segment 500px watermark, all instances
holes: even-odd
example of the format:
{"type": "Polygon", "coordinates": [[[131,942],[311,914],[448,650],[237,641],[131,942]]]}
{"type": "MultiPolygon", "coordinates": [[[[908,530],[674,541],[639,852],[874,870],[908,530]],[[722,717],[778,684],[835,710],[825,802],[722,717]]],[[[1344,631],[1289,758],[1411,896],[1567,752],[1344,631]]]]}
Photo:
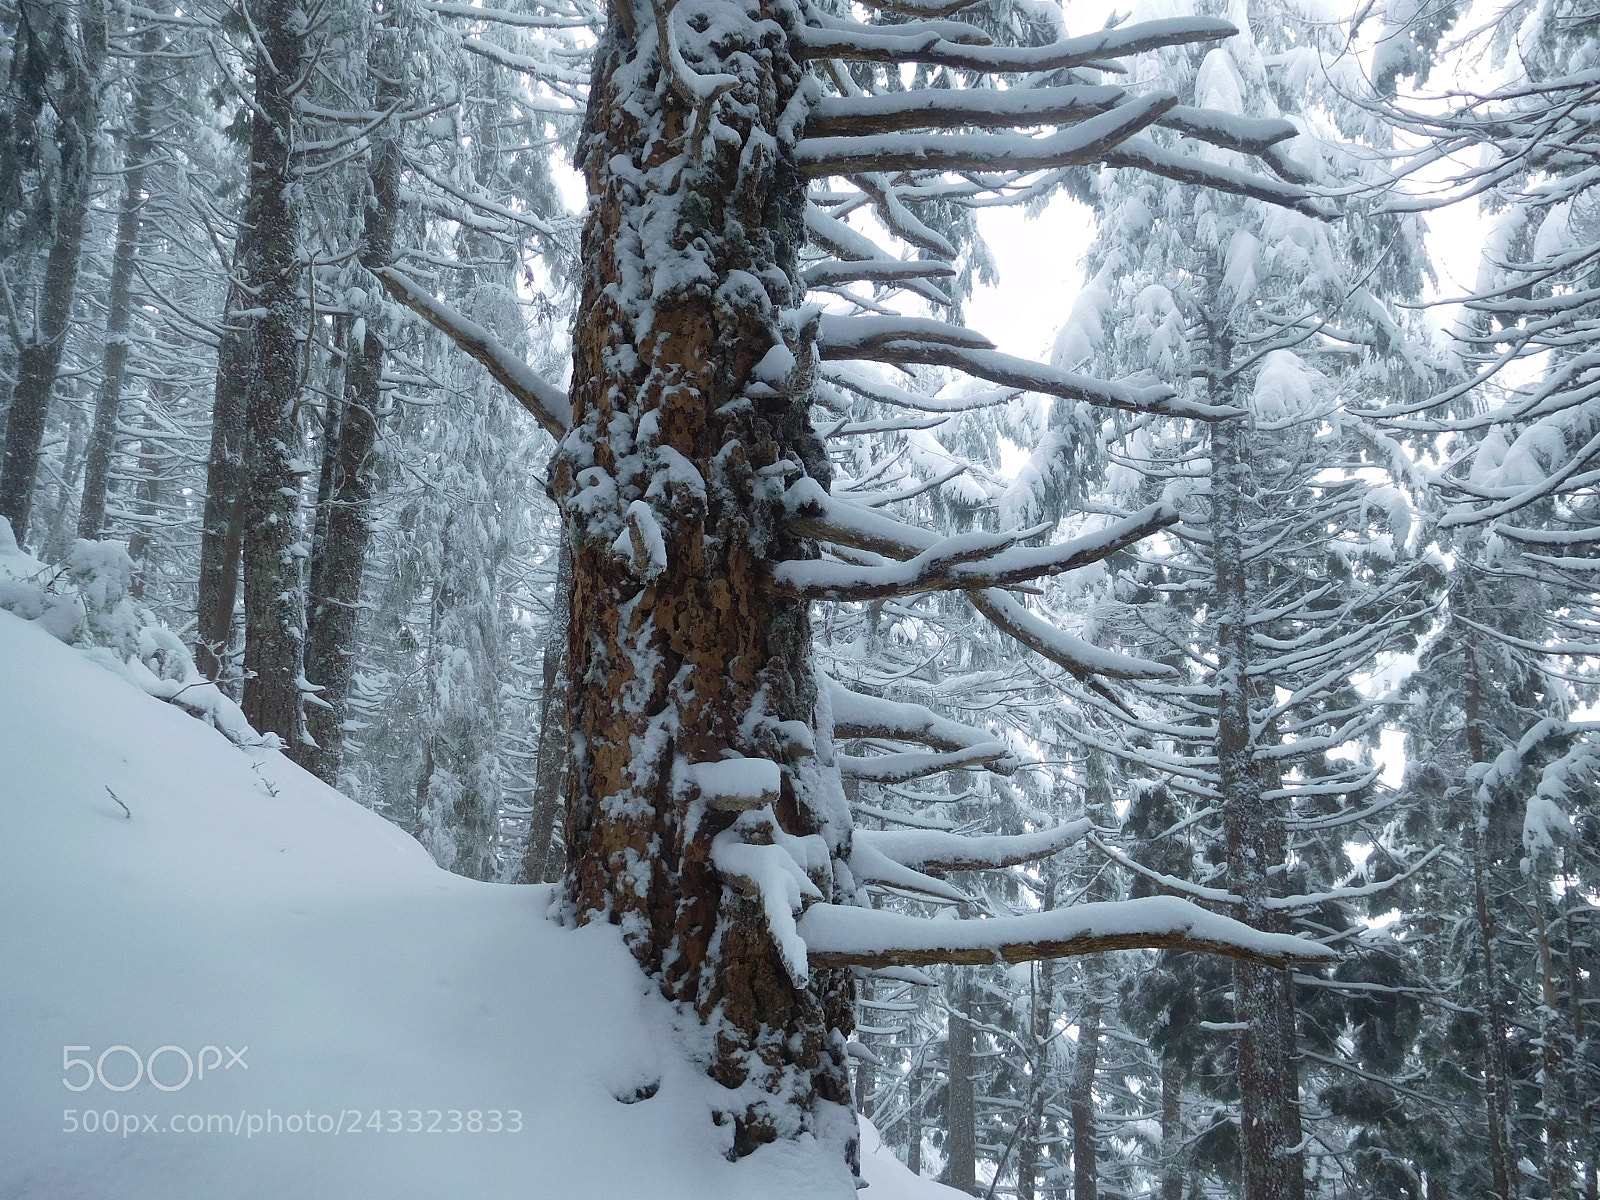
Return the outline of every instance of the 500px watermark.
{"type": "Polygon", "coordinates": [[[63,1045],[63,1084],[69,1091],[84,1092],[96,1084],[111,1092],[127,1092],[146,1078],[161,1092],[180,1091],[195,1079],[204,1080],[207,1071],[230,1070],[236,1066],[249,1070],[245,1057],[249,1046],[235,1050],[230,1046],[204,1045],[194,1054],[177,1045],[162,1045],[144,1056],[130,1046],[119,1044],[102,1049],[97,1058],[77,1057],[77,1051],[93,1055],[93,1047],[86,1045],[63,1045]],[[158,1077],[156,1066],[159,1061],[166,1079],[158,1077]],[[107,1076],[108,1059],[112,1066],[112,1079],[107,1076]],[[181,1062],[182,1078],[176,1077],[181,1062]],[[131,1077],[121,1081],[131,1068],[131,1077]]]}
{"type": "Polygon", "coordinates": [[[148,1134],[223,1134],[250,1138],[272,1134],[318,1134],[335,1136],[374,1133],[423,1133],[442,1134],[517,1133],[524,1130],[521,1110],[476,1109],[422,1110],[346,1109],[333,1113],[279,1113],[269,1109],[264,1113],[243,1110],[236,1114],[177,1114],[165,1117],[144,1113],[125,1113],[111,1109],[65,1109],[61,1132],[119,1135],[123,1138],[148,1134]]]}

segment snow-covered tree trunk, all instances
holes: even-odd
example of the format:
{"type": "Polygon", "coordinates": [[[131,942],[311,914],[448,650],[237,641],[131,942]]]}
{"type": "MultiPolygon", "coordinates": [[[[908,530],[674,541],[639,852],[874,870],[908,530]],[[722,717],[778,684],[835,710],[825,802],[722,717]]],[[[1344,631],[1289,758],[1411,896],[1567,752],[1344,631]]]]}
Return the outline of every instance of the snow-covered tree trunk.
{"type": "Polygon", "coordinates": [[[297,414],[304,372],[300,351],[305,326],[303,265],[299,225],[300,200],[295,159],[295,97],[303,83],[306,14],[295,0],[253,0],[251,18],[257,31],[249,197],[245,219],[251,230],[242,271],[252,306],[249,361],[245,372],[243,538],[245,625],[243,711],[257,731],[279,735],[294,753],[305,748],[302,684],[305,609],[301,565],[306,553],[299,517],[302,440],[297,414]]]}
{"type": "MultiPolygon", "coordinates": [[[[48,8],[48,32],[40,36],[50,45],[61,82],[50,100],[56,115],[51,186],[38,189],[37,202],[51,206],[42,224],[51,231],[31,331],[25,333],[16,323],[10,326],[17,353],[16,373],[7,414],[3,455],[0,459],[0,517],[8,518],[19,545],[26,542],[33,490],[39,467],[46,420],[69,330],[93,186],[94,161],[99,118],[100,73],[106,50],[106,19],[101,0],[86,0],[77,11],[77,20],[65,3],[48,8]]],[[[17,300],[7,284],[6,310],[14,313],[17,300]]]]}
{"type": "MultiPolygon", "coordinates": [[[[373,495],[372,459],[383,402],[382,383],[386,332],[378,327],[378,306],[362,304],[347,338],[343,391],[337,403],[330,397],[332,433],[324,446],[324,473],[328,485],[310,565],[305,659],[307,679],[321,688],[305,719],[313,745],[305,747],[304,763],[329,784],[337,781],[355,661],[358,605],[370,538],[373,495]]],[[[362,228],[358,261],[369,272],[390,265],[395,255],[397,226],[401,205],[401,149],[397,119],[392,116],[373,135],[367,174],[370,191],[362,207],[362,228]]],[[[374,109],[380,113],[398,107],[405,97],[405,71],[396,31],[383,30],[371,55],[374,109]]]]}
{"type": "MultiPolygon", "coordinates": [[[[1250,570],[1244,536],[1247,498],[1252,489],[1245,417],[1216,422],[1211,429],[1212,562],[1217,616],[1217,757],[1231,891],[1243,900],[1241,919],[1258,929],[1277,931],[1282,919],[1265,904],[1273,892],[1269,869],[1285,860],[1282,819],[1265,800],[1253,715],[1250,570]]],[[[1237,1049],[1245,1200],[1292,1200],[1303,1193],[1303,1168],[1291,1127],[1297,1123],[1298,1090],[1290,1055],[1294,1035],[1285,1022],[1283,973],[1260,963],[1237,962],[1234,969],[1235,1016],[1241,1026],[1237,1049]]],[[[1233,349],[1221,331],[1211,337],[1213,381],[1224,377],[1233,349]]],[[[1226,403],[1226,395],[1212,394],[1213,402],[1226,403]]]]}
{"type": "MultiPolygon", "coordinates": [[[[229,319],[235,310],[247,306],[241,291],[229,288],[217,350],[209,451],[207,456],[205,497],[201,519],[195,642],[196,665],[213,683],[222,678],[231,637],[238,590],[243,534],[245,481],[244,454],[246,374],[251,354],[248,325],[241,319],[229,319]]],[[[249,225],[242,227],[233,253],[236,276],[248,259],[249,225]]]]}
{"type": "Polygon", "coordinates": [[[813,765],[816,694],[807,601],[773,591],[764,570],[770,560],[814,555],[784,524],[781,483],[804,463],[825,472],[804,395],[771,387],[773,364],[805,354],[799,330],[783,328],[778,313],[802,299],[795,258],[802,238],[803,185],[791,159],[801,72],[785,33],[799,18],[783,0],[764,0],[745,11],[719,7],[715,37],[698,38],[697,67],[675,49],[653,56],[648,47],[705,31],[705,16],[676,16],[618,5],[599,49],[581,155],[592,199],[583,240],[583,282],[575,335],[572,427],[554,463],[553,485],[568,524],[573,566],[569,670],[572,749],[566,788],[567,898],[576,920],[610,919],[668,995],[694,1007],[716,1035],[712,1076],[758,1100],[730,1099],[734,1154],[812,1128],[826,1141],[853,1146],[855,1133],[840,1031],[849,1027],[851,986],[844,971],[806,978],[802,947],[775,939],[760,900],[718,869],[719,848],[741,840],[815,847],[811,882],[828,895],[848,813],[813,765]],[[698,798],[695,767],[743,758],[739,785],[753,801],[777,791],[769,826],[698,798]]]}
{"type": "Polygon", "coordinates": [[[107,491],[131,339],[129,333],[133,303],[133,278],[152,143],[152,114],[154,109],[159,34],[152,29],[140,36],[138,47],[140,56],[133,72],[131,110],[123,143],[123,198],[117,221],[111,276],[107,297],[106,337],[84,472],[82,500],[79,507],[77,533],[80,538],[98,539],[104,522],[107,491]]]}

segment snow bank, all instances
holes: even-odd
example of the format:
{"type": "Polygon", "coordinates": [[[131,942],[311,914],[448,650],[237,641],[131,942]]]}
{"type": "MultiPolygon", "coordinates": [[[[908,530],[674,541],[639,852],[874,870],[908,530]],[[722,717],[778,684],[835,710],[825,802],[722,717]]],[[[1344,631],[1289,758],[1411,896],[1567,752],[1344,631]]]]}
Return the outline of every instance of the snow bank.
{"type": "MultiPolygon", "coordinates": [[[[255,1197],[424,1198],[848,1198],[855,1194],[845,1166],[811,1140],[769,1147],[736,1164],[723,1158],[731,1135],[710,1120],[721,1089],[687,1059],[682,1032],[609,927],[566,930],[544,919],[549,889],[482,884],[441,872],[413,839],[264,748],[242,748],[53,637],[40,620],[0,612],[0,1036],[0,1197],[244,1200],[255,1197]]],[[[952,1194],[910,1176],[880,1154],[865,1156],[868,1180],[888,1180],[879,1196],[921,1200],[952,1194]]]]}

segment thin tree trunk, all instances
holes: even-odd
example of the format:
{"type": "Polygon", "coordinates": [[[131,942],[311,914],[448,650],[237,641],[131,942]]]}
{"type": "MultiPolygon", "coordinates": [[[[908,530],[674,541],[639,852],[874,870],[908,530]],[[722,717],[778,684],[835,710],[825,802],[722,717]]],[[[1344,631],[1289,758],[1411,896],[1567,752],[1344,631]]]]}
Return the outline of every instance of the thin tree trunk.
{"type": "Polygon", "coordinates": [[[1535,855],[1529,874],[1541,987],[1539,1019],[1540,1040],[1542,1044],[1541,1105],[1545,1136],[1546,1176],[1549,1200],[1569,1200],[1571,1187],[1571,1166],[1569,1154],[1564,1081],[1567,1072],[1562,1051],[1562,1037],[1558,1024],[1560,1006],[1546,912],[1548,901],[1548,882],[1538,869],[1539,860],[1535,855]]]}
{"type": "Polygon", "coordinates": [[[99,0],[83,0],[76,35],[69,27],[70,8],[64,4],[52,8],[50,37],[66,80],[54,105],[57,115],[55,142],[58,160],[54,188],[39,191],[53,201],[53,230],[32,330],[23,334],[18,348],[17,371],[7,415],[3,457],[0,461],[0,517],[8,518],[19,545],[25,545],[32,499],[49,408],[70,324],[93,182],[93,167],[98,121],[99,74],[105,51],[105,16],[99,0]]]}
{"type": "MultiPolygon", "coordinates": [[[[1265,802],[1252,719],[1250,584],[1243,532],[1252,485],[1244,419],[1230,419],[1212,425],[1211,522],[1215,598],[1218,617],[1217,745],[1230,889],[1245,901],[1241,918],[1258,929],[1279,932],[1279,919],[1265,904],[1271,893],[1270,866],[1284,861],[1282,823],[1265,802]]],[[[1298,1200],[1296,1177],[1303,1175],[1296,1139],[1291,1141],[1289,1111],[1298,1099],[1292,1059],[1293,1029],[1287,1026],[1281,975],[1273,968],[1242,961],[1234,963],[1235,1011],[1242,1027],[1237,1046],[1244,1200],[1298,1200]]],[[[1213,403],[1228,403],[1232,387],[1216,382],[1231,365],[1231,346],[1222,334],[1213,332],[1213,403]]]]}
{"type": "MultiPolygon", "coordinates": [[[[1587,1037],[1584,1010],[1584,974],[1578,962],[1578,941],[1572,934],[1573,913],[1587,907],[1573,904],[1569,883],[1561,925],[1564,937],[1567,967],[1569,1015],[1574,1050],[1572,1062],[1573,1104],[1577,1127],[1577,1144],[1582,1147],[1586,1166],[1583,1190],[1584,1200],[1600,1200],[1600,1143],[1597,1143],[1590,1113],[1592,1098],[1586,1093],[1587,1076],[1583,1068],[1587,1037]]],[[[1576,882],[1576,871],[1570,841],[1564,852],[1563,878],[1576,882]]]]}
{"type": "MultiPolygon", "coordinates": [[[[313,548],[306,648],[306,677],[322,688],[306,717],[312,745],[306,745],[302,763],[330,784],[337,780],[355,663],[358,605],[371,531],[372,457],[383,400],[381,387],[385,347],[376,319],[359,320],[347,343],[344,384],[337,410],[336,430],[325,451],[331,466],[320,537],[313,548]]],[[[395,257],[400,198],[401,153],[398,119],[392,117],[374,137],[368,175],[371,192],[364,207],[360,264],[370,272],[390,264],[395,257]]],[[[383,31],[372,58],[375,109],[386,112],[402,98],[405,82],[404,65],[393,31],[383,31]]]]}
{"type": "Polygon", "coordinates": [[[1182,1200],[1184,1176],[1183,1163],[1185,1142],[1181,1112],[1182,1084],[1178,1064],[1169,1058],[1164,1058],[1161,1065],[1160,1083],[1161,1089],[1161,1131],[1162,1139],[1161,1200],[1182,1200]]]}
{"type": "Polygon", "coordinates": [[[972,1026],[966,1015],[971,989],[963,972],[960,984],[956,987],[948,1018],[948,1076],[946,1110],[947,1127],[945,1183],[956,1190],[976,1195],[976,1121],[972,1055],[973,1045],[972,1026]]]}
{"type": "MultiPolygon", "coordinates": [[[[195,645],[197,667],[214,683],[222,678],[231,640],[238,590],[243,534],[245,478],[243,455],[245,402],[245,373],[251,356],[248,326],[234,324],[230,315],[239,297],[231,292],[224,313],[222,336],[218,346],[205,500],[202,517],[195,645]]],[[[247,254],[248,227],[244,228],[235,251],[235,271],[241,270],[247,254]]]]}
{"type": "MultiPolygon", "coordinates": [[[[1500,997],[1495,951],[1497,925],[1489,896],[1488,883],[1490,869],[1487,835],[1474,820],[1467,829],[1468,848],[1472,856],[1474,912],[1479,929],[1486,1005],[1485,1103],[1490,1145],[1490,1160],[1493,1194],[1501,1200],[1513,1200],[1517,1194],[1511,1164],[1509,1129],[1509,1069],[1506,1053],[1506,1027],[1500,997]]],[[[1469,634],[1465,664],[1465,719],[1469,756],[1474,765],[1487,760],[1487,748],[1483,730],[1481,684],[1476,648],[1469,634]]]]}
{"type": "Polygon", "coordinates": [[[569,626],[568,604],[572,583],[571,553],[563,529],[559,551],[557,575],[552,602],[553,610],[544,647],[539,715],[540,724],[534,792],[523,871],[524,882],[533,883],[551,881],[561,875],[551,857],[554,831],[559,811],[566,763],[568,684],[566,661],[569,626]]]}
{"type": "Polygon", "coordinates": [[[111,276],[107,298],[106,339],[85,468],[77,528],[78,538],[98,539],[103,526],[110,465],[114,450],[130,341],[128,334],[133,306],[132,280],[138,247],[144,188],[151,149],[152,112],[155,104],[155,69],[159,35],[153,28],[142,35],[139,45],[140,57],[134,74],[132,114],[123,142],[124,176],[123,202],[118,218],[111,276]]]}
{"type": "Polygon", "coordinates": [[[294,754],[305,746],[302,682],[305,608],[300,566],[305,555],[301,532],[298,464],[302,441],[297,415],[302,379],[300,347],[304,317],[300,293],[304,277],[298,257],[299,205],[292,150],[295,135],[294,96],[304,59],[303,14],[294,0],[253,0],[252,17],[259,35],[255,74],[248,223],[251,228],[243,274],[258,314],[252,317],[251,353],[245,377],[243,544],[245,627],[243,713],[258,731],[278,735],[294,754]]]}
{"type": "Polygon", "coordinates": [[[1102,1003],[1098,997],[1093,997],[1084,1004],[1078,1020],[1079,1030],[1069,1100],[1073,1157],[1074,1200],[1096,1200],[1098,1193],[1097,1139],[1094,1116],[1093,1089],[1096,1075],[1102,1016],[1102,1003]]]}
{"type": "Polygon", "coordinates": [[[912,1058],[907,1083],[907,1144],[906,1161],[908,1169],[914,1174],[921,1175],[923,1169],[922,1152],[923,1125],[922,1100],[923,1066],[920,1052],[912,1058]]]}
{"type": "Polygon", "coordinates": [[[86,436],[85,421],[81,405],[72,402],[69,406],[67,444],[60,461],[59,481],[47,531],[41,542],[41,556],[45,562],[61,562],[70,551],[69,514],[73,495],[83,467],[86,436]]]}
{"type": "MultiPolygon", "coordinates": [[[[153,419],[146,414],[144,425],[145,435],[141,440],[138,494],[141,520],[135,523],[128,544],[128,553],[135,566],[135,573],[129,592],[140,599],[145,595],[154,564],[151,560],[151,547],[155,544],[150,535],[151,524],[157,519],[163,488],[163,461],[160,449],[153,436],[157,428],[153,419]]],[[[159,383],[152,390],[164,390],[159,383]]]]}

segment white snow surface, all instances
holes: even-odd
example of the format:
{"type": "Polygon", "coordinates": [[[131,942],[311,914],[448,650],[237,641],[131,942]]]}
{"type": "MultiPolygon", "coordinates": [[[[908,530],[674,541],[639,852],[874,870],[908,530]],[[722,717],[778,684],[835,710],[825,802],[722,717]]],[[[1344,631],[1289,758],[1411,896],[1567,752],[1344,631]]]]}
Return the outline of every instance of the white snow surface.
{"type": "MultiPolygon", "coordinates": [[[[607,925],[571,931],[545,918],[550,889],[477,883],[440,870],[413,839],[267,749],[238,747],[178,707],[160,702],[33,622],[0,610],[0,1119],[0,1197],[139,1200],[458,1197],[821,1200],[855,1195],[846,1166],[813,1140],[772,1145],[735,1164],[723,1158],[729,1135],[710,1120],[721,1089],[690,1061],[685,1031],[607,925]],[[156,1079],[173,1088],[186,1073],[181,1050],[208,1068],[184,1087],[160,1091],[146,1074],[128,1091],[64,1086],[63,1055],[95,1062],[117,1045],[156,1062],[156,1079]],[[306,1113],[341,1132],[305,1132],[306,1113]],[[89,1110],[99,1131],[82,1131],[89,1110]]],[[[875,1200],[933,1200],[956,1194],[908,1174],[864,1128],[865,1172],[875,1200]]],[[[103,1059],[106,1081],[119,1086],[134,1076],[134,1058],[119,1049],[103,1059]]]]}

